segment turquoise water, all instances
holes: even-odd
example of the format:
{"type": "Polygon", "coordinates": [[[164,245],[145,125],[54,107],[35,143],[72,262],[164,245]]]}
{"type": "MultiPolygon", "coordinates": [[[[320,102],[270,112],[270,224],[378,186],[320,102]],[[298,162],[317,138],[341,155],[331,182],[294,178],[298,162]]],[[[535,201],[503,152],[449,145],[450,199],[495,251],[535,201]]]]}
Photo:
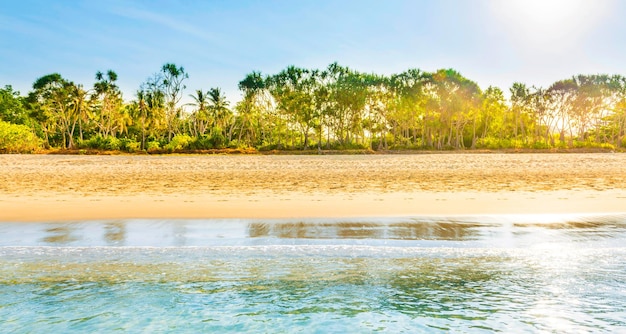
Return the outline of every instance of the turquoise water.
{"type": "Polygon", "coordinates": [[[626,329],[626,215],[564,216],[540,216],[423,217],[379,219],[272,221],[248,220],[142,220],[59,223],[0,223],[0,333],[168,332],[238,332],[367,333],[376,331],[395,332],[618,332],[626,329]]]}

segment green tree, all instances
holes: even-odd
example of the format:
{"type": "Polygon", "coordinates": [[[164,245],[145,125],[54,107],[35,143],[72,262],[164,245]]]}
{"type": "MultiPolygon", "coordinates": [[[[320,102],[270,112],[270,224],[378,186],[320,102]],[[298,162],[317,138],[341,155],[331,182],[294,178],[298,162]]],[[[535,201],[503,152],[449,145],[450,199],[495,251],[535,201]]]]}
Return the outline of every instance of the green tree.
{"type": "Polygon", "coordinates": [[[388,103],[389,112],[388,116],[391,124],[391,130],[395,139],[403,143],[400,145],[414,145],[418,144],[418,137],[421,145],[432,146],[432,140],[431,129],[427,126],[432,120],[432,115],[427,113],[428,109],[426,108],[427,96],[425,92],[425,86],[429,81],[431,77],[428,73],[424,73],[418,69],[411,69],[401,73],[391,76],[387,81],[387,85],[390,99],[388,103]]]}
{"type": "Polygon", "coordinates": [[[429,100],[425,108],[430,108],[436,115],[431,125],[435,128],[436,148],[441,149],[445,147],[460,148],[464,148],[464,135],[466,126],[472,121],[476,119],[472,115],[480,105],[480,101],[481,91],[477,84],[461,75],[457,71],[450,69],[445,70],[440,70],[433,74],[429,87],[429,100]]]}
{"type": "Polygon", "coordinates": [[[96,82],[94,85],[94,93],[92,96],[94,107],[93,120],[98,130],[98,134],[102,137],[112,136],[116,137],[118,133],[125,131],[129,123],[129,119],[124,107],[121,91],[116,83],[118,76],[114,71],[108,70],[106,75],[99,71],[96,74],[96,82]]]}
{"type": "Polygon", "coordinates": [[[28,98],[34,118],[39,121],[45,134],[45,140],[49,144],[50,134],[60,133],[62,140],[62,147],[67,148],[74,148],[74,132],[80,116],[76,108],[71,105],[76,91],[76,87],[73,83],[66,80],[58,73],[53,73],[37,79],[33,85],[33,89],[28,98]]]}
{"type": "Polygon", "coordinates": [[[290,125],[298,131],[303,149],[308,148],[310,131],[314,128],[316,121],[315,98],[314,94],[316,85],[316,76],[317,72],[292,66],[289,67],[269,79],[269,90],[277,104],[278,108],[285,116],[289,121],[290,125]]]}
{"type": "Polygon", "coordinates": [[[161,86],[162,82],[160,76],[156,75],[144,82],[136,93],[137,114],[135,118],[140,126],[141,134],[141,150],[147,149],[146,140],[148,136],[158,137],[165,128],[166,121],[165,118],[165,97],[161,86]]]}
{"type": "Polygon", "coordinates": [[[28,114],[18,91],[14,91],[11,85],[7,85],[3,88],[0,88],[0,119],[10,123],[19,124],[24,124],[27,122],[28,114]]]}
{"type": "Polygon", "coordinates": [[[162,66],[161,72],[162,78],[162,86],[165,102],[165,116],[168,134],[168,141],[171,141],[172,137],[179,131],[178,127],[178,123],[180,119],[182,109],[178,106],[183,94],[183,90],[187,87],[183,83],[189,76],[182,66],[178,66],[172,63],[167,63],[162,66]]]}
{"type": "MultiPolygon", "coordinates": [[[[480,129],[482,129],[481,139],[489,137],[496,138],[501,141],[505,138],[504,133],[507,128],[506,120],[507,109],[506,100],[503,92],[500,88],[489,86],[483,94],[482,108],[480,129]]],[[[521,88],[525,91],[525,86],[514,84],[514,87],[521,88]]]]}
{"type": "Polygon", "coordinates": [[[603,124],[603,120],[609,115],[611,109],[616,103],[619,98],[620,86],[619,81],[619,77],[612,77],[608,75],[578,75],[572,78],[577,87],[576,94],[572,102],[573,105],[569,116],[572,128],[576,129],[578,133],[576,137],[580,140],[585,142],[588,132],[593,131],[597,137],[603,124]]]}
{"type": "Polygon", "coordinates": [[[626,94],[624,85],[622,85],[622,89],[619,93],[617,102],[615,104],[610,115],[605,118],[606,124],[601,129],[606,133],[610,141],[617,147],[622,147],[626,148],[626,94]]]}
{"type": "Polygon", "coordinates": [[[228,125],[232,118],[232,112],[229,108],[230,102],[226,98],[220,88],[211,88],[208,92],[208,113],[212,119],[211,126],[211,137],[217,135],[221,137],[225,137],[225,132],[228,125]]]}
{"type": "Polygon", "coordinates": [[[550,130],[548,131],[551,133],[555,132],[559,134],[559,139],[561,144],[565,144],[566,138],[566,134],[569,134],[569,138],[571,139],[573,129],[571,119],[577,93],[577,83],[572,79],[567,79],[565,80],[557,81],[548,88],[546,92],[548,103],[549,117],[553,118],[555,127],[554,131],[550,130]]]}
{"type": "Polygon", "coordinates": [[[275,101],[268,88],[271,78],[263,76],[260,72],[254,72],[247,74],[243,80],[239,82],[239,89],[243,95],[242,100],[236,104],[235,109],[237,113],[231,125],[230,138],[236,131],[239,142],[244,137],[248,142],[252,142],[251,146],[266,146],[282,148],[287,132],[287,124],[285,119],[278,112],[275,101]]]}
{"type": "Polygon", "coordinates": [[[334,63],[329,66],[327,70],[331,78],[331,81],[328,87],[329,91],[330,105],[329,107],[331,122],[330,126],[335,138],[340,145],[351,145],[354,138],[362,133],[363,127],[362,120],[368,98],[368,89],[367,76],[334,63]]]}
{"type": "Polygon", "coordinates": [[[89,117],[92,106],[89,97],[89,92],[83,89],[83,86],[80,84],[75,84],[70,87],[71,93],[71,99],[70,101],[71,107],[78,118],[79,135],[79,139],[82,141],[84,138],[84,129],[89,121],[89,117]]]}
{"type": "MultiPolygon", "coordinates": [[[[526,85],[517,82],[510,88],[511,98],[511,111],[513,115],[512,130],[513,128],[513,137],[517,139],[520,134],[524,141],[527,137],[525,132],[528,127],[525,121],[526,115],[530,113],[529,106],[530,108],[530,90],[526,85]]],[[[502,121],[506,125],[506,119],[502,121]]],[[[503,117],[507,117],[505,113],[503,117]]],[[[506,127],[502,128],[506,130],[506,127]]]]}
{"type": "Polygon", "coordinates": [[[207,94],[200,89],[196,91],[196,95],[189,95],[193,101],[190,105],[194,107],[194,109],[191,114],[190,118],[192,125],[191,131],[193,136],[201,137],[205,134],[208,127],[211,121],[210,116],[208,111],[208,107],[207,94]]]}

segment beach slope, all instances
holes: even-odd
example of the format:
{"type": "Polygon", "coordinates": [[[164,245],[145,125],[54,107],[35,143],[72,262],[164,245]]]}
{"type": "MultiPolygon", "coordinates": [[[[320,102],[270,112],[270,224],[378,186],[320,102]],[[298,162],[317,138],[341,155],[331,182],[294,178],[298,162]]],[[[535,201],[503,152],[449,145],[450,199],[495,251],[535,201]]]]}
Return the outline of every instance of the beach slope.
{"type": "Polygon", "coordinates": [[[150,218],[292,218],[506,214],[590,213],[626,213],[626,154],[537,154],[441,154],[304,156],[252,155],[230,156],[206,155],[180,156],[80,156],[40,155],[0,155],[0,220],[20,222],[150,218]]]}

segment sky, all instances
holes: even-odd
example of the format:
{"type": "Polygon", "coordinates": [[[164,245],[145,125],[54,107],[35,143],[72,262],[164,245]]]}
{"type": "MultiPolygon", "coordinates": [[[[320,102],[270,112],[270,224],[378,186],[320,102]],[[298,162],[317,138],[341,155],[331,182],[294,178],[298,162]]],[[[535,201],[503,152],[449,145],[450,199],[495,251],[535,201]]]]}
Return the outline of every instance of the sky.
{"type": "Polygon", "coordinates": [[[556,81],[578,74],[626,74],[626,1],[614,0],[300,0],[204,0],[111,0],[103,1],[55,0],[3,1],[0,13],[0,86],[11,85],[25,95],[38,77],[55,72],[72,81],[91,88],[97,71],[115,70],[125,99],[130,101],[141,84],[168,62],[183,66],[189,74],[185,94],[192,94],[197,89],[221,88],[233,104],[242,97],[236,86],[252,70],[273,75],[290,65],[322,69],[334,62],[364,72],[389,75],[413,68],[429,71],[445,68],[453,68],[485,89],[492,85],[507,91],[515,81],[545,87],[556,81]]]}

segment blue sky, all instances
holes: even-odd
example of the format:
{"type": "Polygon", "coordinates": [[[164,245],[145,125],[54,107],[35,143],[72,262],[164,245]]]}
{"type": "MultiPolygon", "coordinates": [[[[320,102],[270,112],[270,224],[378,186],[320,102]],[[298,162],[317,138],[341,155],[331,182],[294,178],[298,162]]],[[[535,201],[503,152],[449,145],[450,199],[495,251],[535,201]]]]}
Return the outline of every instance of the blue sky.
{"type": "Polygon", "coordinates": [[[170,0],[45,1],[22,0],[3,2],[0,19],[0,85],[10,84],[25,94],[38,77],[55,72],[61,73],[65,78],[91,87],[96,71],[115,70],[126,100],[131,99],[138,86],[168,61],[183,66],[189,72],[186,94],[191,94],[194,90],[220,86],[233,102],[239,99],[237,83],[253,70],[272,75],[290,65],[312,68],[323,68],[335,61],[360,71],[390,74],[413,68],[431,71],[441,68],[454,68],[484,88],[492,84],[506,91],[514,81],[543,86],[576,74],[608,73],[626,75],[626,5],[626,1],[612,0],[358,0],[212,1],[170,0]]]}

